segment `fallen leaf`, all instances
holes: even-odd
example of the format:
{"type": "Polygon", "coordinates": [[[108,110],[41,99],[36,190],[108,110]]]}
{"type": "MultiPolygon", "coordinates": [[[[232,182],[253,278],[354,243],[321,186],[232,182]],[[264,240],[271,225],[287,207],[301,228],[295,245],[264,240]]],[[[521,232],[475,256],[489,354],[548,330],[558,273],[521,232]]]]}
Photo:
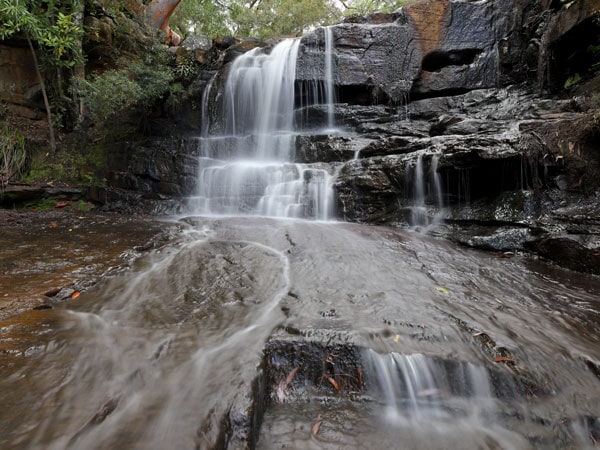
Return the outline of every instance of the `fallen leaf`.
{"type": "Polygon", "coordinates": [[[393,340],[394,340],[395,343],[398,343],[400,339],[400,335],[396,335],[393,340]]]}
{"type": "Polygon", "coordinates": [[[62,208],[66,207],[69,203],[66,201],[60,201],[55,203],[55,208],[62,208]]]}
{"type": "Polygon", "coordinates": [[[78,298],[80,296],[80,292],[76,291],[71,294],[71,298],[74,299],[78,298]]]}
{"type": "Polygon", "coordinates": [[[473,337],[477,337],[482,335],[485,333],[481,332],[477,332],[472,335],[473,337]]]}
{"type": "Polygon", "coordinates": [[[291,383],[295,375],[298,371],[299,370],[299,366],[298,366],[291,371],[286,378],[285,383],[285,389],[291,383]]]}
{"type": "Polygon", "coordinates": [[[497,356],[494,358],[494,362],[498,363],[499,362],[513,362],[513,359],[508,357],[501,356],[497,356]]]}
{"type": "Polygon", "coordinates": [[[51,228],[57,228],[57,224],[55,223],[51,223],[51,228]]]}
{"type": "Polygon", "coordinates": [[[326,376],[327,380],[331,383],[335,390],[338,391],[340,390],[338,383],[330,376],[326,376]]]}
{"type": "Polygon", "coordinates": [[[357,375],[359,386],[362,386],[363,382],[363,374],[362,369],[363,368],[359,367],[357,369],[357,375]]]}
{"type": "Polygon", "coordinates": [[[318,431],[319,432],[322,422],[321,420],[317,422],[316,422],[312,427],[311,431],[312,435],[317,435],[318,431]]]}
{"type": "Polygon", "coordinates": [[[444,294],[448,294],[450,293],[449,290],[446,289],[442,287],[436,287],[436,289],[437,291],[442,293],[444,294]]]}
{"type": "Polygon", "coordinates": [[[279,403],[283,403],[285,399],[286,395],[286,390],[288,386],[292,381],[295,375],[298,371],[299,370],[299,366],[295,368],[291,370],[291,371],[287,376],[285,380],[280,382],[277,389],[277,398],[279,402],[279,403]]]}

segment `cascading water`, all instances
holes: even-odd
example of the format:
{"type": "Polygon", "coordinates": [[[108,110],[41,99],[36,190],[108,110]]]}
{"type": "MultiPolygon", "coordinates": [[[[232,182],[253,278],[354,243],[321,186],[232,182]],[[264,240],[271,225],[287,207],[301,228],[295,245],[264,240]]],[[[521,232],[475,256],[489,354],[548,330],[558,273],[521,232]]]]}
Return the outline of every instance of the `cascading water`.
{"type": "Polygon", "coordinates": [[[365,359],[372,374],[376,379],[375,388],[386,405],[386,417],[389,421],[418,420],[435,417],[448,417],[450,409],[456,413],[460,410],[460,414],[478,416],[493,413],[494,403],[488,373],[484,368],[470,363],[462,363],[446,368],[421,354],[404,355],[393,352],[383,355],[370,350],[366,352],[365,359]],[[463,404],[459,409],[457,398],[463,404]],[[449,379],[454,379],[454,385],[450,384],[449,379]],[[448,405],[454,400],[452,408],[448,405]]]}
{"type": "MultiPolygon", "coordinates": [[[[199,214],[223,214],[227,215],[248,214],[279,217],[300,217],[327,220],[333,215],[332,189],[331,176],[325,165],[294,163],[296,134],[294,116],[296,61],[300,40],[283,40],[268,53],[258,48],[238,57],[231,65],[221,99],[222,113],[222,122],[208,125],[201,139],[199,183],[198,195],[195,200],[199,214]],[[221,132],[213,134],[210,130],[219,128],[221,132]]],[[[210,94],[203,100],[208,103],[210,94]]],[[[210,120],[206,115],[204,121],[210,120]]]]}
{"type": "Polygon", "coordinates": [[[444,205],[441,178],[438,172],[439,158],[439,154],[432,154],[429,169],[429,180],[426,180],[423,159],[424,153],[419,153],[412,171],[412,177],[413,203],[410,209],[410,225],[414,227],[428,226],[439,222],[441,213],[444,205]],[[426,203],[428,199],[432,200],[437,210],[430,219],[426,203]]]}
{"type": "Polygon", "coordinates": [[[334,111],[335,97],[333,78],[333,53],[334,55],[333,47],[334,43],[332,27],[324,27],[325,45],[325,98],[327,106],[327,131],[333,131],[335,127],[334,111]]]}
{"type": "Polygon", "coordinates": [[[436,360],[421,354],[403,355],[395,352],[380,354],[368,349],[364,355],[366,368],[372,379],[370,383],[376,399],[385,405],[382,418],[389,428],[388,433],[401,435],[404,443],[403,448],[457,448],[488,448],[489,442],[502,442],[505,448],[525,448],[529,445],[521,436],[499,425],[501,413],[496,405],[496,389],[514,395],[515,387],[512,380],[504,380],[504,385],[494,386],[486,368],[471,363],[436,360]]]}

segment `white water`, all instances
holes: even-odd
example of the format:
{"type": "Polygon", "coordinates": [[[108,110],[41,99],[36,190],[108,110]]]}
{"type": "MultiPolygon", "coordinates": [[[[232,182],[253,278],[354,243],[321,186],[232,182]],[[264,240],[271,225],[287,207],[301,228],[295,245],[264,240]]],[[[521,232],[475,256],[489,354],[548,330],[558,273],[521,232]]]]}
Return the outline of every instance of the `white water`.
{"type": "Polygon", "coordinates": [[[528,443],[522,436],[496,424],[501,420],[501,413],[496,405],[497,401],[493,393],[494,389],[487,370],[483,367],[470,363],[437,361],[420,354],[405,355],[393,352],[385,354],[379,354],[372,350],[367,350],[364,356],[368,371],[373,379],[371,383],[376,399],[386,405],[381,411],[382,420],[386,425],[385,434],[402,437],[403,448],[497,448],[492,443],[502,443],[502,448],[509,449],[529,448],[528,443]],[[440,447],[441,441],[446,443],[440,447]]]}
{"type": "MultiPolygon", "coordinates": [[[[325,166],[295,163],[295,140],[297,133],[294,120],[296,62],[300,40],[284,40],[273,48],[269,54],[257,48],[237,58],[231,65],[222,96],[222,123],[202,126],[205,132],[201,139],[198,195],[195,199],[196,213],[211,215],[232,215],[247,214],[278,217],[297,217],[327,220],[333,216],[333,194],[330,174],[325,166]],[[210,133],[210,129],[220,129],[219,133],[210,133]]],[[[203,100],[204,122],[209,121],[208,106],[210,92],[203,100]]],[[[332,86],[328,95],[333,100],[332,86]]]]}
{"type": "Polygon", "coordinates": [[[417,227],[427,226],[438,223],[444,206],[441,178],[438,172],[439,158],[439,154],[435,154],[431,155],[428,180],[425,174],[423,159],[424,154],[419,152],[414,168],[412,169],[413,197],[413,203],[411,207],[410,226],[417,227]],[[435,205],[436,210],[431,217],[427,205],[428,200],[435,205]]]}
{"type": "Polygon", "coordinates": [[[333,79],[333,53],[334,55],[333,46],[334,44],[332,27],[324,27],[325,45],[325,97],[327,108],[327,124],[328,130],[334,130],[335,128],[334,107],[335,101],[335,95],[333,79]]]}
{"type": "Polygon", "coordinates": [[[421,354],[404,355],[393,352],[383,355],[368,349],[365,359],[370,366],[371,372],[376,378],[375,390],[379,392],[386,405],[385,415],[388,421],[395,422],[410,419],[420,420],[451,417],[450,410],[456,415],[479,417],[492,414],[494,410],[494,402],[491,385],[487,371],[482,367],[469,363],[459,363],[450,368],[452,373],[441,364],[421,354]],[[451,385],[450,380],[455,381],[451,385]]]}

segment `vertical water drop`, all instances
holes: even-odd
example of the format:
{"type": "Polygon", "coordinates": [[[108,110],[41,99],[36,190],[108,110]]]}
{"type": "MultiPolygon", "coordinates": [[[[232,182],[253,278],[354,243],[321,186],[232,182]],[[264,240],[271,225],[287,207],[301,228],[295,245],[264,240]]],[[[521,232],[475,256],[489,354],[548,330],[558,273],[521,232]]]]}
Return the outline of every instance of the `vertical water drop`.
{"type": "Polygon", "coordinates": [[[327,107],[327,127],[329,131],[334,130],[335,124],[334,112],[335,96],[333,77],[333,67],[334,43],[332,27],[324,27],[325,45],[325,99],[327,107]]]}

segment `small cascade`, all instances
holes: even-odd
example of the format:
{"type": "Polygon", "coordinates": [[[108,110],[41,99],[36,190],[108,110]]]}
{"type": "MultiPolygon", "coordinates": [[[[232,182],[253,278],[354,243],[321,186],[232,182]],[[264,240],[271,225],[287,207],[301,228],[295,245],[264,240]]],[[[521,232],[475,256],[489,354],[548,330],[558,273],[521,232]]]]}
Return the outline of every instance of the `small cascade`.
{"type": "Polygon", "coordinates": [[[413,173],[413,205],[411,211],[411,218],[410,222],[412,226],[423,225],[428,225],[428,219],[425,204],[425,187],[423,169],[423,155],[421,152],[417,158],[413,173]]]}
{"type": "Polygon", "coordinates": [[[487,369],[470,363],[448,363],[437,361],[420,354],[404,355],[393,352],[381,355],[369,349],[364,357],[374,379],[372,384],[376,397],[385,404],[385,419],[392,422],[415,421],[434,419],[450,419],[457,415],[464,417],[492,417],[495,409],[495,400],[487,369]]]}
{"type": "MultiPolygon", "coordinates": [[[[368,349],[364,357],[368,388],[377,401],[385,406],[380,410],[381,432],[390,443],[402,438],[402,448],[435,449],[450,448],[521,449],[530,448],[529,442],[513,430],[511,424],[504,422],[505,405],[497,397],[505,395],[504,391],[514,393],[514,383],[506,379],[498,382],[507,384],[499,387],[492,384],[490,375],[486,368],[471,363],[432,359],[420,354],[404,355],[396,353],[380,354],[368,349]]],[[[494,384],[498,381],[494,376],[494,384]]]]}
{"type": "Polygon", "coordinates": [[[428,226],[434,224],[439,223],[444,205],[441,177],[438,171],[439,160],[440,154],[435,154],[431,155],[429,170],[429,177],[425,177],[424,158],[424,153],[419,153],[412,171],[411,181],[412,180],[413,203],[410,209],[410,226],[428,226]],[[436,211],[432,217],[430,217],[427,206],[428,203],[435,205],[436,211]]]}
{"type": "Polygon", "coordinates": [[[200,215],[228,215],[249,214],[282,217],[299,217],[326,220],[333,216],[333,193],[331,176],[325,166],[319,165],[294,163],[296,133],[294,115],[296,62],[300,39],[283,40],[267,54],[263,49],[255,49],[237,58],[231,65],[222,93],[212,94],[213,81],[208,85],[203,100],[203,134],[200,140],[198,195],[191,201],[200,215]],[[210,121],[208,105],[212,98],[219,98],[223,116],[216,122],[210,121]]]}

